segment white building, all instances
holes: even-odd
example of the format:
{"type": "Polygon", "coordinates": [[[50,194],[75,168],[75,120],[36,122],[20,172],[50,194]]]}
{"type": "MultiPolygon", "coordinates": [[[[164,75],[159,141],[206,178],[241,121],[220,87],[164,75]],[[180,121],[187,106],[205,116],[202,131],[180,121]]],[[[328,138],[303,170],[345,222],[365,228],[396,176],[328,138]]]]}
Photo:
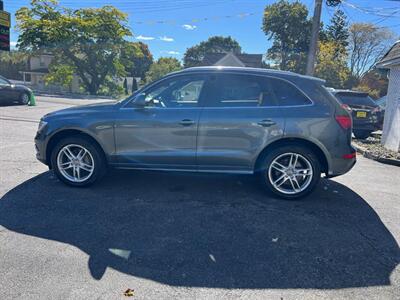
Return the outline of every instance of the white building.
{"type": "Polygon", "coordinates": [[[400,151],[400,41],[397,41],[393,46],[377,64],[377,68],[389,69],[389,83],[385,115],[382,138],[382,144],[388,149],[396,151],[400,151]]]}

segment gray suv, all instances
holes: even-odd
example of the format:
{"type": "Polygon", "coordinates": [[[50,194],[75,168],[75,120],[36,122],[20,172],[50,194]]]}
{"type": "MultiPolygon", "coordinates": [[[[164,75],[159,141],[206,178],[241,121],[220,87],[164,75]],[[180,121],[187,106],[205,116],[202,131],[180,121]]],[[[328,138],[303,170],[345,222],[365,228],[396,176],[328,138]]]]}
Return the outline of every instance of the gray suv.
{"type": "Polygon", "coordinates": [[[108,166],[127,169],[257,174],[266,188],[271,192],[283,198],[292,199],[304,196],[313,190],[324,172],[328,178],[347,173],[356,162],[355,151],[351,145],[351,116],[325,88],[323,80],[287,72],[262,69],[221,67],[198,67],[172,73],[140,90],[130,97],[120,102],[76,107],[50,113],[42,118],[35,140],[38,159],[52,168],[60,180],[71,186],[86,186],[100,179],[105,173],[108,166]]]}

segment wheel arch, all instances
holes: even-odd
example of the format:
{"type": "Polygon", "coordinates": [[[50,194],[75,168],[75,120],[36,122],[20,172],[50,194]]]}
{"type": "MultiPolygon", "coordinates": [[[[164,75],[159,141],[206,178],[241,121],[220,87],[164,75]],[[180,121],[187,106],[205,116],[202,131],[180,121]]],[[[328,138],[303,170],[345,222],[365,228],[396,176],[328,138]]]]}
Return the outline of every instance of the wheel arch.
{"type": "Polygon", "coordinates": [[[84,138],[92,142],[101,152],[105,160],[106,161],[107,161],[107,157],[103,148],[99,142],[93,136],[88,133],[78,129],[63,129],[53,134],[49,139],[47,143],[46,150],[46,161],[50,169],[51,167],[52,169],[51,162],[51,154],[54,148],[58,143],[62,139],[75,136],[79,136],[84,138]]]}
{"type": "Polygon", "coordinates": [[[311,150],[317,157],[319,162],[320,162],[321,168],[322,173],[328,173],[329,169],[329,164],[327,156],[321,148],[320,146],[313,142],[305,139],[299,138],[290,137],[286,138],[280,139],[269,144],[260,152],[255,162],[254,167],[254,172],[258,172],[261,168],[261,163],[266,154],[273,149],[275,149],[284,146],[291,145],[302,146],[307,148],[311,150]]]}

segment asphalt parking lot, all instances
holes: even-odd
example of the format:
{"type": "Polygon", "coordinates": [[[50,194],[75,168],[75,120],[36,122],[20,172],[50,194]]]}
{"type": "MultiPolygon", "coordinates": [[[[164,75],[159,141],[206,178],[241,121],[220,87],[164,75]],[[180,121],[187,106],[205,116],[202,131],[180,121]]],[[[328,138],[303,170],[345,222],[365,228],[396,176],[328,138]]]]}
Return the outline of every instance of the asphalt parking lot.
{"type": "Polygon", "coordinates": [[[370,299],[400,299],[400,168],[386,165],[360,157],[354,169],[344,176],[329,180],[323,179],[315,192],[303,201],[291,202],[272,198],[264,193],[252,176],[193,174],[127,171],[113,171],[100,183],[90,188],[76,189],[62,185],[35,157],[33,139],[40,117],[48,112],[88,101],[37,97],[38,105],[34,107],[20,106],[0,106],[0,299],[122,299],[126,288],[135,289],[134,299],[370,299]]]}

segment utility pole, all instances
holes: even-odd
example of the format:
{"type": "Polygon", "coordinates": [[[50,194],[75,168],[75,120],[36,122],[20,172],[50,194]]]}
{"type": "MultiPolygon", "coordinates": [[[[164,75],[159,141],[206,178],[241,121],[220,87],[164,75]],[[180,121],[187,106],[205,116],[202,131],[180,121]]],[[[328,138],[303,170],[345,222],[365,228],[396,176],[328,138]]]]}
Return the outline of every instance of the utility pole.
{"type": "Polygon", "coordinates": [[[311,38],[310,42],[308,55],[307,59],[307,63],[306,74],[312,76],[314,75],[315,63],[316,54],[319,35],[320,23],[322,7],[322,0],[315,0],[315,4],[314,11],[312,27],[311,38]]]}

